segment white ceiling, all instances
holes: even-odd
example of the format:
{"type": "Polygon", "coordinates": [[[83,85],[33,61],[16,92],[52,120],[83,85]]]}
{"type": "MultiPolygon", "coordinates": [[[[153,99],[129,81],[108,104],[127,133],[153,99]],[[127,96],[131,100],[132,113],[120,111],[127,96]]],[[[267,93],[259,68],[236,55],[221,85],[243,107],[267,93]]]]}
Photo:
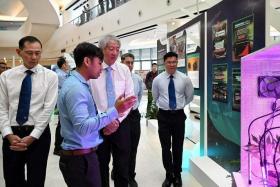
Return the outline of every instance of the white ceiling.
{"type": "Polygon", "coordinates": [[[17,16],[23,11],[24,7],[23,2],[22,4],[21,0],[1,0],[0,3],[0,15],[9,16],[17,16]]]}
{"type": "Polygon", "coordinates": [[[271,6],[274,8],[278,9],[279,12],[280,10],[280,0],[271,0],[271,6]]]}

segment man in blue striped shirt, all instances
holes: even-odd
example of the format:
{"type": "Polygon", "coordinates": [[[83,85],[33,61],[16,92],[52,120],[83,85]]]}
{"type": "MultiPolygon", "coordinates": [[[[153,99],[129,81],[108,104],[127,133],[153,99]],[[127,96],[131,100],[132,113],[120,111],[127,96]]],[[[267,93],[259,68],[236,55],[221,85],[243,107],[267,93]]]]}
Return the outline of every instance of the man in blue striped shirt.
{"type": "Polygon", "coordinates": [[[79,187],[101,187],[99,164],[96,152],[97,147],[103,140],[98,131],[106,126],[107,133],[112,133],[116,131],[118,127],[118,123],[111,123],[114,121],[123,113],[134,105],[136,99],[135,96],[128,97],[124,100],[121,95],[116,101],[114,106],[102,113],[98,114],[89,86],[87,82],[90,79],[95,79],[99,77],[102,70],[103,53],[99,48],[90,43],[84,42],[77,46],[74,51],[74,57],[77,68],[69,78],[65,81],[59,94],[58,105],[60,115],[61,129],[61,133],[64,138],[62,145],[61,157],[59,163],[60,169],[63,175],[64,179],[68,186],[79,187]]]}

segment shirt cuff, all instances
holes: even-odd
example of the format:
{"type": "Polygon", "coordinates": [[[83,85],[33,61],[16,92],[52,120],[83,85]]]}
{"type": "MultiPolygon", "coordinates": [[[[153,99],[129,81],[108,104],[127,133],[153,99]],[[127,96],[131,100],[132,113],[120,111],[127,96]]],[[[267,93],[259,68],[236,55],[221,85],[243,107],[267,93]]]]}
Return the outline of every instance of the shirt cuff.
{"type": "Polygon", "coordinates": [[[35,137],[33,138],[39,139],[42,134],[42,132],[40,130],[36,129],[36,126],[31,133],[30,136],[35,137]]]}
{"type": "Polygon", "coordinates": [[[118,118],[118,113],[115,107],[111,107],[113,108],[109,108],[107,111],[107,113],[110,119],[110,121],[112,121],[118,118]]]}
{"type": "Polygon", "coordinates": [[[2,136],[3,138],[8,135],[11,134],[13,134],[13,132],[10,126],[3,128],[2,132],[2,136]]]}

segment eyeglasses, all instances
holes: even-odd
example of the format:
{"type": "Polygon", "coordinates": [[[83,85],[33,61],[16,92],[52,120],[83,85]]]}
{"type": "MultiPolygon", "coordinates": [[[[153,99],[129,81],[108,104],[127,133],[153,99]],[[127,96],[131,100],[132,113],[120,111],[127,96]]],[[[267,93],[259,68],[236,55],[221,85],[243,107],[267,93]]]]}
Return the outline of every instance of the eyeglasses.
{"type": "Polygon", "coordinates": [[[169,65],[175,65],[179,62],[177,61],[166,61],[165,63],[169,65]]]}

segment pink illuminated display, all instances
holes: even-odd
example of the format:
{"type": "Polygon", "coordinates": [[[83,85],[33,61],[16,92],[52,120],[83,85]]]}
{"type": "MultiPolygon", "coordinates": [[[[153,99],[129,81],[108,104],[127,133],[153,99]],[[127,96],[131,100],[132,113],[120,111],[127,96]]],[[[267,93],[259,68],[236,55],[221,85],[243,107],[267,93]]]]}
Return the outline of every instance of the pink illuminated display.
{"type": "Polygon", "coordinates": [[[242,58],[241,63],[241,174],[247,186],[257,187],[262,186],[268,187],[279,186],[280,164],[280,81],[280,44],[278,44],[258,51],[242,58]],[[276,173],[277,169],[279,174],[276,173]]]}

